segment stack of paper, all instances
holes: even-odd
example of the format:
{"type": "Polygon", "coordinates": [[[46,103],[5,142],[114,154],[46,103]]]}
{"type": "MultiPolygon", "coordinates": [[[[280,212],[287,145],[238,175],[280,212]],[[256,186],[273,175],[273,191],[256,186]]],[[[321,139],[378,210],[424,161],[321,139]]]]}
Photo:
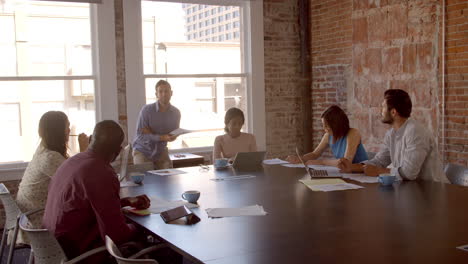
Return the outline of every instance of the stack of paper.
{"type": "Polygon", "coordinates": [[[290,162],[287,162],[287,161],[276,158],[274,159],[264,160],[263,163],[269,165],[283,164],[287,164],[290,162]]]}
{"type": "Polygon", "coordinates": [[[298,168],[304,168],[306,167],[302,164],[293,164],[287,163],[289,164],[283,164],[281,165],[285,167],[298,168]]]}
{"type": "Polygon", "coordinates": [[[253,206],[249,206],[238,208],[210,208],[206,209],[206,211],[209,217],[213,218],[222,217],[244,216],[262,216],[268,214],[266,213],[268,212],[264,211],[263,206],[257,205],[251,205],[253,206]]]}
{"type": "Polygon", "coordinates": [[[364,174],[349,174],[343,173],[343,178],[345,178],[357,181],[363,183],[378,183],[378,177],[375,177],[367,176],[364,174]]]}
{"type": "Polygon", "coordinates": [[[178,128],[174,130],[169,133],[171,135],[177,135],[177,136],[188,133],[194,132],[194,131],[181,128],[178,128]]]}
{"type": "Polygon", "coordinates": [[[174,175],[187,173],[185,171],[174,169],[163,169],[159,170],[152,170],[147,172],[153,174],[160,176],[169,176],[174,175]]]}
{"type": "Polygon", "coordinates": [[[150,197],[151,203],[150,208],[146,209],[149,211],[154,214],[156,214],[181,206],[185,205],[188,208],[193,208],[200,207],[196,204],[188,203],[188,202],[181,200],[174,201],[170,201],[163,199],[159,198],[152,196],[154,197],[150,197]]]}
{"type": "Polygon", "coordinates": [[[362,188],[364,187],[358,185],[347,183],[344,181],[340,179],[309,179],[305,180],[298,180],[314,191],[326,191],[324,192],[341,190],[356,189],[362,188]]]}
{"type": "Polygon", "coordinates": [[[234,180],[247,179],[257,177],[253,175],[234,175],[232,176],[228,176],[212,178],[209,180],[216,181],[221,181],[234,180]]]}

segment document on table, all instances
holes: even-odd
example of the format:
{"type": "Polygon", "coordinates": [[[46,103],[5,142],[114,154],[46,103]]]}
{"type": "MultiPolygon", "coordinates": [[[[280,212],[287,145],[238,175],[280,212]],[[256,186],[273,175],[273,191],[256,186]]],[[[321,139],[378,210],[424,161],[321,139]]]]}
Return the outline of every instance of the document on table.
{"type": "Polygon", "coordinates": [[[287,164],[283,164],[281,165],[285,167],[298,168],[304,168],[306,167],[302,164],[293,164],[289,163],[287,164]]]}
{"type": "Polygon", "coordinates": [[[349,179],[363,183],[378,183],[378,177],[375,177],[367,176],[364,174],[359,174],[343,173],[343,178],[348,179],[349,179]]]}
{"type": "Polygon", "coordinates": [[[158,214],[164,211],[165,211],[181,206],[185,205],[188,208],[193,208],[200,207],[196,204],[189,203],[187,202],[182,200],[170,201],[160,198],[152,196],[153,197],[150,197],[151,204],[150,206],[147,210],[154,214],[158,214]]]}
{"type": "Polygon", "coordinates": [[[209,180],[216,181],[225,181],[234,180],[247,179],[257,177],[254,175],[235,175],[231,176],[228,176],[212,178],[209,180]]]}
{"type": "Polygon", "coordinates": [[[181,170],[173,169],[163,169],[159,170],[152,170],[147,172],[153,174],[160,176],[168,176],[180,174],[185,174],[186,172],[181,170]]]}
{"type": "Polygon", "coordinates": [[[171,135],[176,135],[178,136],[183,134],[190,133],[194,132],[194,131],[181,128],[178,128],[174,130],[169,133],[171,135]]]}
{"type": "Polygon", "coordinates": [[[245,216],[263,216],[267,214],[267,213],[263,208],[263,206],[257,205],[253,205],[251,206],[247,206],[239,208],[207,208],[206,211],[209,217],[213,218],[224,217],[245,216]]]}
{"type": "Polygon", "coordinates": [[[264,160],[263,163],[269,165],[284,164],[289,164],[289,162],[287,162],[287,161],[276,158],[274,159],[264,160]]]}
{"type": "Polygon", "coordinates": [[[309,188],[314,191],[326,191],[324,192],[340,190],[356,189],[363,188],[363,187],[358,185],[347,183],[344,181],[340,179],[308,179],[306,180],[299,180],[300,182],[304,184],[309,188]]]}

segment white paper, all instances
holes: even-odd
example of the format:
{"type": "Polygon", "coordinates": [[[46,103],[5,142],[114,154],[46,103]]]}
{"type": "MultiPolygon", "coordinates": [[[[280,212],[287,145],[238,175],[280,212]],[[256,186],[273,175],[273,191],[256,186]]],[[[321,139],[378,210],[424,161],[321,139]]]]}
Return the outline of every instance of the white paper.
{"type": "Polygon", "coordinates": [[[173,169],[162,169],[160,170],[155,170],[147,171],[148,173],[153,174],[160,176],[168,176],[180,174],[184,174],[188,172],[186,172],[181,170],[173,169]]]}
{"type": "Polygon", "coordinates": [[[341,183],[339,184],[330,184],[314,185],[314,189],[318,190],[319,191],[329,192],[330,191],[338,191],[342,190],[359,189],[364,187],[358,185],[347,183],[341,183]]]}
{"type": "Polygon", "coordinates": [[[156,197],[152,196],[154,197],[150,197],[151,203],[150,207],[148,209],[151,213],[156,214],[181,206],[185,205],[188,208],[193,208],[200,207],[196,204],[189,203],[187,202],[182,200],[170,201],[160,198],[156,197]]]}
{"type": "Polygon", "coordinates": [[[367,176],[364,174],[355,174],[343,173],[343,178],[354,180],[363,183],[378,183],[378,177],[375,177],[367,176]]]}
{"type": "Polygon", "coordinates": [[[223,181],[234,180],[247,179],[257,177],[254,175],[232,175],[234,176],[230,176],[220,177],[212,178],[209,180],[216,181],[223,181]]]}
{"type": "Polygon", "coordinates": [[[304,168],[306,167],[302,164],[283,164],[281,165],[285,167],[298,168],[304,168]]]}
{"type": "Polygon", "coordinates": [[[264,160],[263,163],[269,165],[284,164],[288,164],[289,162],[276,158],[274,159],[264,160]]]}
{"type": "Polygon", "coordinates": [[[194,132],[191,130],[189,130],[181,128],[178,128],[174,130],[169,133],[171,135],[176,135],[178,136],[184,134],[194,132]]]}
{"type": "Polygon", "coordinates": [[[209,217],[213,218],[222,217],[246,216],[262,216],[268,214],[266,213],[268,212],[264,211],[263,206],[257,205],[251,205],[253,206],[249,206],[238,208],[207,208],[206,211],[209,217]]]}
{"type": "Polygon", "coordinates": [[[120,183],[120,188],[128,187],[139,186],[141,185],[135,183],[131,181],[123,181],[121,182],[120,183]]]}

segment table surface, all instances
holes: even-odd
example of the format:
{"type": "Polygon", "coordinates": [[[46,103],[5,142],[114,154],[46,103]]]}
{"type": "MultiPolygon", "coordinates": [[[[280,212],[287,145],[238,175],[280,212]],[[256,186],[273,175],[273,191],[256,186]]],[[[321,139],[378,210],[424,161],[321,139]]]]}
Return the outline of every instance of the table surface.
{"type": "Polygon", "coordinates": [[[146,175],[143,186],[123,188],[121,192],[122,197],[143,194],[160,197],[169,200],[181,200],[180,195],[186,190],[200,190],[199,206],[192,211],[202,219],[196,225],[165,224],[158,213],[143,217],[127,216],[134,222],[168,242],[188,256],[205,263],[348,263],[468,263],[468,253],[455,247],[468,244],[468,187],[418,181],[396,183],[392,186],[384,187],[377,184],[364,184],[345,180],[366,187],[362,189],[331,192],[313,192],[297,180],[306,178],[304,169],[288,168],[278,165],[265,165],[262,172],[238,172],[231,170],[201,172],[198,167],[183,168],[189,173],[165,177],[146,175]],[[269,215],[209,219],[204,209],[218,207],[239,207],[260,204],[269,215]],[[216,176],[251,174],[256,178],[217,182],[208,180],[216,176]]]}

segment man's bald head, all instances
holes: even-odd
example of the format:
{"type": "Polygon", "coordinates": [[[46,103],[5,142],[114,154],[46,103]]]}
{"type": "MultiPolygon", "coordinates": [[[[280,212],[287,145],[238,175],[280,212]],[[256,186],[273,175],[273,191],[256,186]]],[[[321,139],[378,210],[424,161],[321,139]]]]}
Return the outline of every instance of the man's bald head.
{"type": "Polygon", "coordinates": [[[95,152],[107,158],[111,161],[117,156],[120,151],[122,142],[123,142],[125,135],[122,129],[119,124],[112,120],[105,120],[96,124],[93,133],[90,145],[89,147],[95,152]]]}

